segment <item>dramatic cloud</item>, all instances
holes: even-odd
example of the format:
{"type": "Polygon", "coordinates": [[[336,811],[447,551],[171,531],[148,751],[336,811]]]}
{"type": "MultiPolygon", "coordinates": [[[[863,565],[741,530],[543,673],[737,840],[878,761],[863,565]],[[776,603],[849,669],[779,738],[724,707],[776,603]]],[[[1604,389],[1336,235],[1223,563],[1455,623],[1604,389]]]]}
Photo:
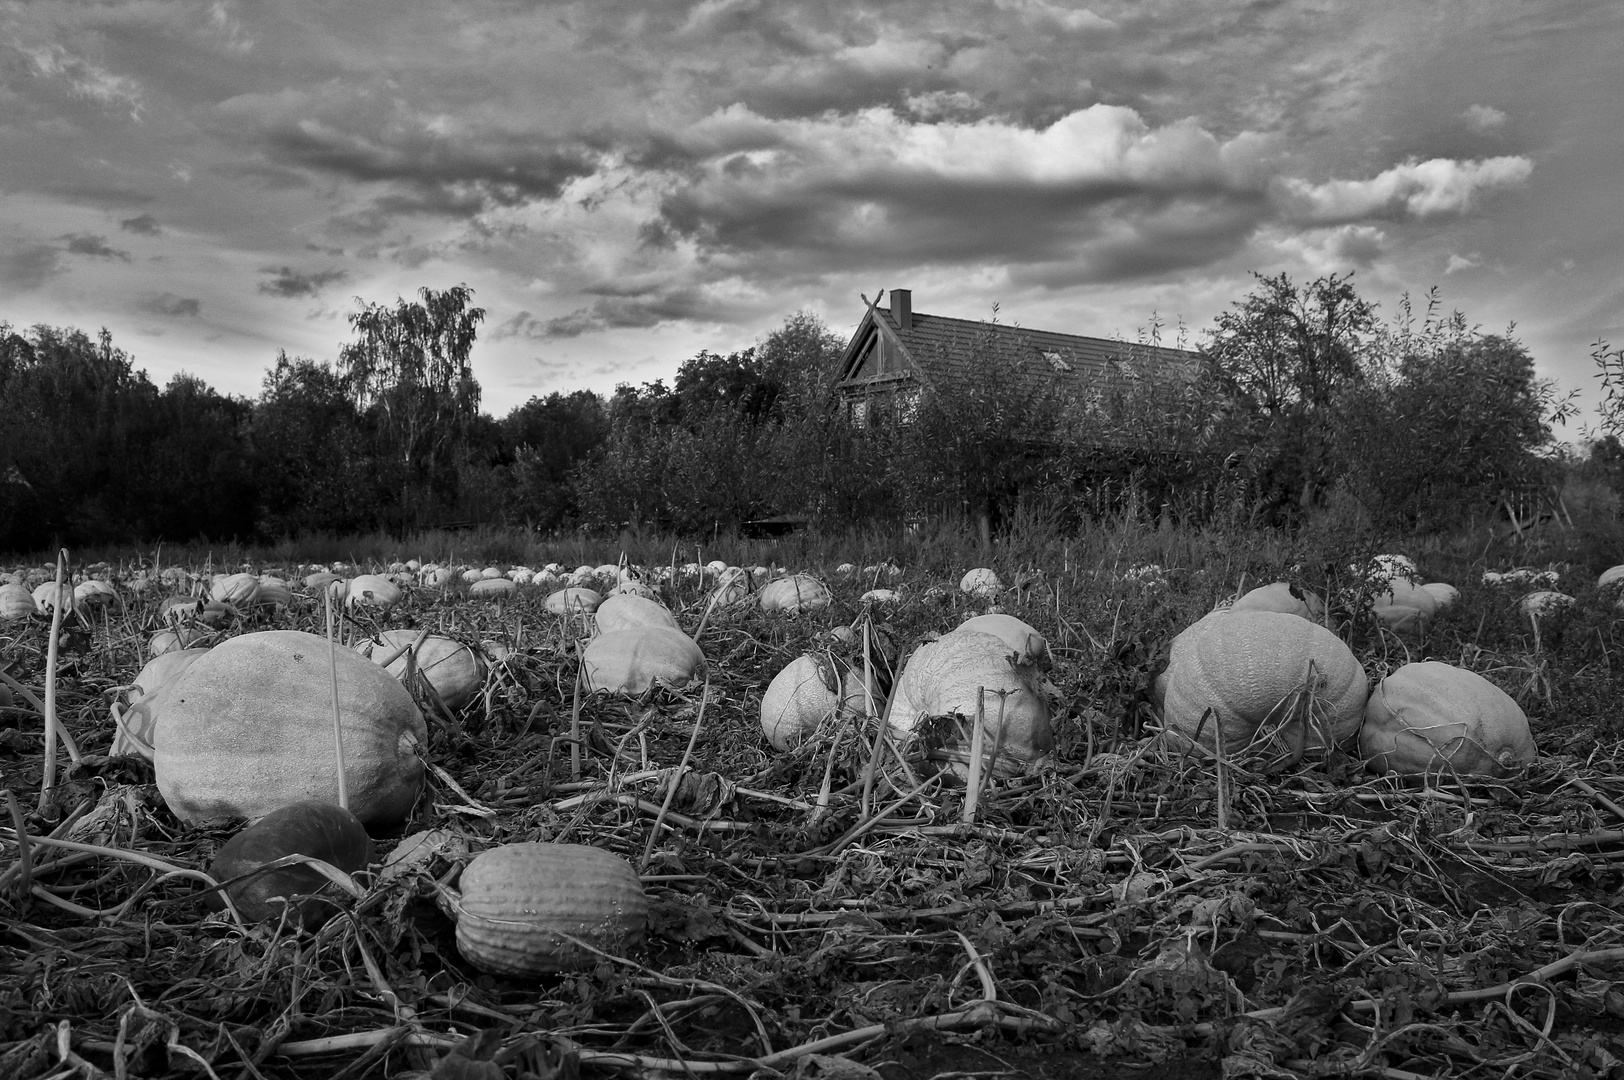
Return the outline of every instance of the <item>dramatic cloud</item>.
{"type": "Polygon", "coordinates": [[[1530,177],[1534,163],[1524,156],[1506,156],[1474,161],[1460,161],[1438,158],[1394,166],[1368,181],[1334,180],[1315,185],[1300,179],[1283,179],[1278,186],[1284,206],[1291,215],[1306,222],[1325,224],[1407,216],[1423,218],[1466,213],[1480,193],[1520,185],[1530,177]]]}
{"type": "Polygon", "coordinates": [[[194,298],[183,298],[170,293],[165,293],[145,298],[138,303],[138,309],[148,313],[173,318],[195,318],[201,315],[201,300],[194,298]]]}
{"type": "Polygon", "coordinates": [[[154,217],[148,213],[132,218],[120,221],[120,228],[129,232],[152,236],[158,235],[162,232],[162,228],[154,217]]]}
{"type": "Polygon", "coordinates": [[[107,243],[105,237],[98,235],[80,234],[67,236],[67,251],[72,254],[103,258],[115,258],[127,262],[131,260],[128,252],[112,248],[107,243]]]}
{"type": "Polygon", "coordinates": [[[142,102],[141,90],[133,80],[109,72],[73,54],[59,44],[50,44],[32,48],[24,48],[36,71],[43,78],[62,81],[75,96],[89,99],[103,105],[126,108],[132,118],[139,118],[142,102]]]}
{"type": "Polygon", "coordinates": [[[287,266],[263,268],[262,273],[271,275],[270,280],[260,282],[258,292],[285,298],[294,298],[318,295],[326,286],[344,280],[347,276],[346,271],[336,269],[316,271],[300,271],[287,266]]]}

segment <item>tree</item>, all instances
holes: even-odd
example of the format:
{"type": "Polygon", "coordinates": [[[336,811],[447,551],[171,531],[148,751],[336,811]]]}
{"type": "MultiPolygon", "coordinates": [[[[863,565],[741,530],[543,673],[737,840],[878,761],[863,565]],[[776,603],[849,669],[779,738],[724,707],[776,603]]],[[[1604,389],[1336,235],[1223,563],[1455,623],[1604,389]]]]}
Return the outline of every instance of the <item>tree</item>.
{"type": "Polygon", "coordinates": [[[358,412],[350,397],[345,378],[329,365],[279,352],[275,364],[266,374],[250,425],[261,528],[273,536],[292,536],[315,531],[351,532],[377,527],[382,508],[378,466],[373,456],[374,439],[365,416],[358,412]]]}
{"type": "Polygon", "coordinates": [[[1283,273],[1272,278],[1254,274],[1258,287],[1219,316],[1201,351],[1207,359],[1206,372],[1230,407],[1231,439],[1261,507],[1271,518],[1289,514],[1318,500],[1334,477],[1335,465],[1328,422],[1341,395],[1365,381],[1367,344],[1375,323],[1375,307],[1355,293],[1350,275],[1321,277],[1300,289],[1283,273]]]}
{"type": "Polygon", "coordinates": [[[375,418],[382,456],[393,464],[400,493],[399,513],[403,524],[419,524],[434,496],[454,487],[459,452],[479,411],[480,389],[468,361],[485,310],[469,306],[473,293],[465,285],[458,285],[439,293],[426,287],[419,290],[420,304],[397,299],[394,309],[371,303],[348,319],[360,339],[341,348],[338,361],[356,407],[375,418]]]}
{"type": "Polygon", "coordinates": [[[1536,378],[1533,360],[1523,345],[1511,338],[1471,332],[1400,358],[1396,378],[1349,396],[1338,416],[1337,437],[1344,474],[1353,493],[1381,520],[1398,528],[1448,527],[1479,513],[1505,493],[1536,490],[1548,482],[1549,460],[1540,452],[1551,443],[1552,425],[1572,415],[1572,401],[1557,396],[1551,384],[1536,378]]]}
{"type": "Polygon", "coordinates": [[[553,392],[545,398],[534,397],[512,411],[501,421],[503,438],[514,450],[512,470],[518,515],[538,528],[557,528],[579,515],[579,507],[570,480],[572,472],[605,440],[609,427],[607,408],[602,398],[591,391],[580,390],[567,394],[553,392]]]}

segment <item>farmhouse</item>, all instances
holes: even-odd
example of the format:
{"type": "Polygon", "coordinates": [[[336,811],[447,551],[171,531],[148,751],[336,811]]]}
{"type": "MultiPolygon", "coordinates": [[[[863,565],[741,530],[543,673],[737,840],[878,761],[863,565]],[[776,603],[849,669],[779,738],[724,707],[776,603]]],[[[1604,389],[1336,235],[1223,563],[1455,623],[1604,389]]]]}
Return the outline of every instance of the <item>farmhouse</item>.
{"type": "Polygon", "coordinates": [[[993,379],[1002,380],[1024,394],[1082,399],[1104,395],[1138,378],[1186,381],[1195,373],[1199,356],[1193,351],[914,312],[910,289],[891,289],[888,308],[881,308],[876,295],[843,353],[836,390],[841,406],[852,420],[862,426],[888,416],[906,420],[922,389],[953,390],[993,379]]]}

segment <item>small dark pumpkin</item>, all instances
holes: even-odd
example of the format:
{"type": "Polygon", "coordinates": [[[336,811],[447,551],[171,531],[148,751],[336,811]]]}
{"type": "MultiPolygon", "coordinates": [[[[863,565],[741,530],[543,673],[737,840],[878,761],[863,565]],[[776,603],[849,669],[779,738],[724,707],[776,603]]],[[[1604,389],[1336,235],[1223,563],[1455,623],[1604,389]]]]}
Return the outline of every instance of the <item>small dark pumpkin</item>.
{"type": "MultiPolygon", "coordinates": [[[[372,857],[372,842],[361,822],[349,811],[329,802],[306,800],[278,809],[243,829],[220,849],[208,871],[218,883],[239,877],[287,855],[300,854],[319,859],[349,874],[366,868],[372,857]]],[[[258,922],[280,917],[285,903],[277,898],[304,896],[289,919],[311,928],[318,926],[337,909],[330,900],[311,895],[332,888],[328,878],[318,870],[304,863],[296,863],[247,878],[225,889],[238,911],[246,921],[258,922]]],[[[204,901],[215,910],[225,909],[219,891],[210,891],[204,901]]]]}

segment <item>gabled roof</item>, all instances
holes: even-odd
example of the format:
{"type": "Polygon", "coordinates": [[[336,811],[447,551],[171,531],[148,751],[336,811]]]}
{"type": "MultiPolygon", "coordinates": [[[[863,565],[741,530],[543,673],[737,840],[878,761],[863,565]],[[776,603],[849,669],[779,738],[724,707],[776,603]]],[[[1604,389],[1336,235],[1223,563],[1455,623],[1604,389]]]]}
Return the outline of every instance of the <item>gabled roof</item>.
{"type": "Polygon", "coordinates": [[[970,384],[993,375],[1019,381],[1021,390],[1049,393],[1101,394],[1131,379],[1130,368],[1142,374],[1147,370],[1182,380],[1193,378],[1200,356],[1193,351],[1033,329],[1012,325],[946,317],[911,311],[911,303],[893,290],[890,310],[872,302],[843,354],[837,387],[844,390],[908,380],[910,368],[923,384],[939,388],[970,384]],[[876,335],[886,338],[904,362],[900,370],[866,378],[858,369],[876,335]]]}

